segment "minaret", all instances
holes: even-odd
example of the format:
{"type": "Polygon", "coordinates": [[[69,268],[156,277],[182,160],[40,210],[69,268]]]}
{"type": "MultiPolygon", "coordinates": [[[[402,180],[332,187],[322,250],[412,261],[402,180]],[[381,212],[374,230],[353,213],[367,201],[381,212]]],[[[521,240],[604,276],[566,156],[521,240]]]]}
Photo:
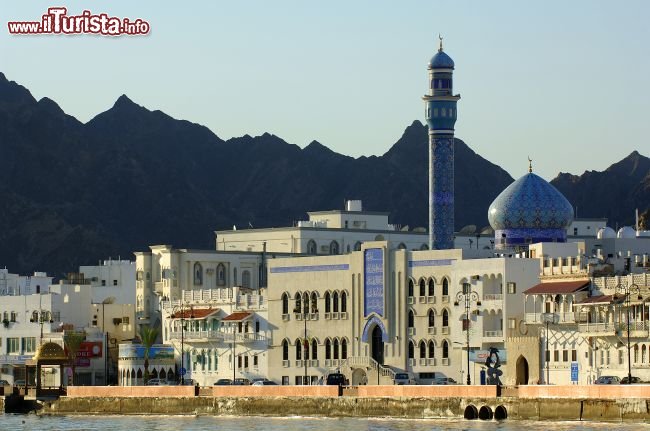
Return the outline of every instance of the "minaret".
{"type": "Polygon", "coordinates": [[[428,65],[429,93],[422,98],[425,102],[425,114],[429,130],[429,249],[451,249],[454,245],[453,237],[454,233],[454,127],[457,116],[456,104],[461,95],[453,95],[453,78],[454,62],[443,50],[441,36],[438,52],[432,57],[428,65]]]}

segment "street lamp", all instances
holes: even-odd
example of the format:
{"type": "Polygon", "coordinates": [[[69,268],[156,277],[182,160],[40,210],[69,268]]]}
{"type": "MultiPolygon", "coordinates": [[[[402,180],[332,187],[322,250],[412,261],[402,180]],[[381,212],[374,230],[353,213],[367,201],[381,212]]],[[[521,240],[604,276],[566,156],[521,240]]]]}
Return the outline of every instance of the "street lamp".
{"type": "Polygon", "coordinates": [[[53,323],[52,315],[50,311],[45,309],[41,309],[32,311],[32,317],[30,318],[30,322],[35,323],[40,323],[40,346],[43,342],[43,326],[45,322],[53,323]]]}
{"type": "MultiPolygon", "coordinates": [[[[172,306],[172,318],[180,318],[181,324],[181,366],[180,370],[181,376],[181,385],[184,385],[185,381],[184,380],[185,371],[184,364],[184,341],[185,321],[186,317],[185,312],[185,306],[181,301],[181,304],[176,306],[172,306]],[[177,317],[177,312],[178,314],[179,317],[177,317]]],[[[189,317],[191,320],[193,317],[193,308],[190,304],[189,308],[190,312],[189,317]]]]}
{"type": "Polygon", "coordinates": [[[550,379],[549,362],[550,358],[549,343],[549,326],[551,323],[556,324],[559,320],[559,316],[554,313],[542,313],[542,319],[546,326],[545,339],[545,349],[546,371],[546,384],[549,385],[550,383],[550,379]]]}
{"type": "Polygon", "coordinates": [[[615,296],[620,293],[624,295],[624,299],[623,300],[626,304],[626,315],[627,337],[628,363],[628,377],[627,384],[632,384],[631,361],[631,354],[630,331],[630,293],[635,292],[639,300],[643,299],[641,298],[639,286],[633,283],[629,286],[625,283],[619,283],[615,288],[615,296]]]}
{"type": "MultiPolygon", "coordinates": [[[[306,358],[309,356],[309,343],[307,335],[307,317],[309,314],[309,304],[308,302],[303,305],[302,313],[298,304],[294,309],[294,313],[301,314],[304,326],[304,338],[302,343],[303,345],[303,352],[302,356],[303,358],[304,370],[303,385],[307,385],[308,377],[308,372],[307,370],[308,366],[306,358]]],[[[318,313],[318,310],[314,308],[312,311],[314,313],[318,313]]]]}
{"type": "Polygon", "coordinates": [[[481,306],[480,296],[476,291],[472,291],[470,283],[462,283],[462,291],[458,292],[456,296],[455,306],[458,306],[461,301],[464,301],[465,312],[464,327],[466,334],[467,362],[467,385],[471,385],[470,366],[470,316],[469,314],[472,302],[475,302],[477,307],[481,306]]]}

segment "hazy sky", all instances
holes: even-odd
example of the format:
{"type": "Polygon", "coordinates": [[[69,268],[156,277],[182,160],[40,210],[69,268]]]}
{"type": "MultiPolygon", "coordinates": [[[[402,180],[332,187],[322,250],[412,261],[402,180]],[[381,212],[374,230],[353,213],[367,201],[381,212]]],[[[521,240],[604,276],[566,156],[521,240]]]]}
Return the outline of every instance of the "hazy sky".
{"type": "Polygon", "coordinates": [[[149,109],[159,109],[174,117],[206,125],[221,138],[269,132],[303,148],[314,139],[340,153],[355,156],[384,154],[413,120],[423,121],[427,61],[436,52],[438,32],[445,38],[445,51],[456,61],[455,91],[461,94],[456,134],[480,155],[506,169],[515,179],[527,171],[527,156],[533,157],[535,171],[549,180],[561,171],[579,174],[586,170],[601,170],[635,150],[650,157],[650,45],[650,2],[646,1],[377,1],[141,1],[0,1],[0,72],[30,89],[35,98],[51,97],[67,112],[84,122],[110,107],[122,93],[149,109]],[[146,37],[60,36],[9,36],[6,21],[38,19],[51,6],[66,6],[70,14],[79,14],[85,9],[114,16],[147,19],[152,32],[146,37]]]}

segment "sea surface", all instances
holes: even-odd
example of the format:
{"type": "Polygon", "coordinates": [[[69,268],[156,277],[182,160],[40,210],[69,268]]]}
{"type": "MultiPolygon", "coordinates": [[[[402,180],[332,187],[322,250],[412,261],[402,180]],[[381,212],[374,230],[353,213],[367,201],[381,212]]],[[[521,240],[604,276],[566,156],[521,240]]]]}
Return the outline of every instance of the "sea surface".
{"type": "Polygon", "coordinates": [[[129,431],[151,430],[162,431],[213,431],[217,430],[238,431],[348,431],[358,430],[379,431],[418,431],[463,430],[541,431],[562,430],[606,430],[637,431],[650,430],[650,424],[626,423],[525,421],[479,421],[435,419],[429,420],[402,420],[388,419],[291,417],[283,418],[255,417],[173,416],[49,416],[0,414],[0,430],[27,431],[53,430],[60,431],[129,431]]]}

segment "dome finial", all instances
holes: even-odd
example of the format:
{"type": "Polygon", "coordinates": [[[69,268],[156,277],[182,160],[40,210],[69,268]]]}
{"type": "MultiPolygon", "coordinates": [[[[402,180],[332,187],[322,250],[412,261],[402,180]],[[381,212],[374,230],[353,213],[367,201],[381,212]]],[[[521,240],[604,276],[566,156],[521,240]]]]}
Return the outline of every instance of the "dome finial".
{"type": "Polygon", "coordinates": [[[532,167],[532,160],[528,155],[529,167],[529,173],[532,173],[533,172],[532,167]]]}
{"type": "Polygon", "coordinates": [[[443,39],[441,35],[440,36],[440,32],[438,36],[439,40],[439,52],[443,51],[443,45],[442,43],[443,39]]]}

